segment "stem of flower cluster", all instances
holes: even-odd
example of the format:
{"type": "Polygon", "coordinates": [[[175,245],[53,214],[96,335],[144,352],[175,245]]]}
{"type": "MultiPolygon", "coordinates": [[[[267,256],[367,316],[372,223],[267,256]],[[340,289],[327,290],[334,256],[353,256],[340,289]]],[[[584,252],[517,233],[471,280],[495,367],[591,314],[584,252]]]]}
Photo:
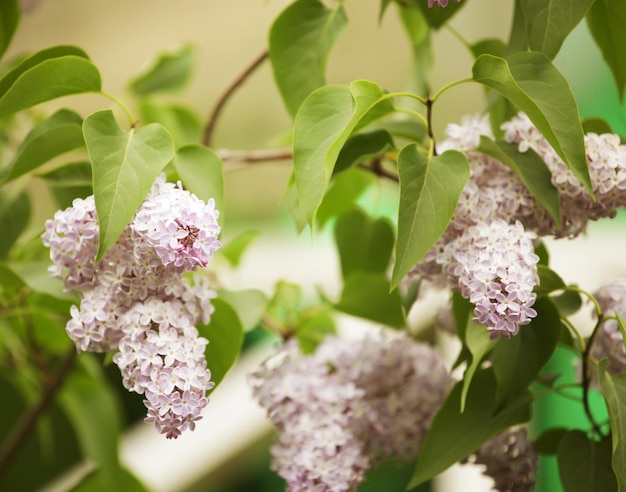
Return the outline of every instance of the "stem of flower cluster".
{"type": "Polygon", "coordinates": [[[606,437],[601,428],[594,418],[589,402],[589,387],[590,383],[589,366],[590,353],[596,334],[604,320],[602,316],[599,316],[598,320],[582,354],[582,377],[583,403],[585,412],[595,432],[602,438],[606,437]]]}

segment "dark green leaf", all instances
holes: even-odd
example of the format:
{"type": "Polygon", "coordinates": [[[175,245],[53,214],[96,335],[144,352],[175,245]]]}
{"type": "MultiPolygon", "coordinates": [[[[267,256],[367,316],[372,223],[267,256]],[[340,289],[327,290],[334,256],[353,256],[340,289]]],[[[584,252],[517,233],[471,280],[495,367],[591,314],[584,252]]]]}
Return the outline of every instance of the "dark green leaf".
{"type": "Polygon", "coordinates": [[[346,279],[339,303],[335,307],[339,310],[349,314],[387,325],[396,328],[401,328],[405,326],[405,319],[402,300],[397,290],[390,292],[388,279],[384,275],[373,273],[355,272],[346,279]]]}
{"type": "Polygon", "coordinates": [[[390,260],[394,242],[394,233],[393,228],[387,219],[383,218],[375,219],[369,216],[359,209],[354,210],[340,217],[335,225],[335,238],[339,252],[343,278],[347,279],[352,273],[357,272],[385,273],[390,260]]]}
{"type": "Polygon", "coordinates": [[[423,0],[411,0],[411,4],[415,5],[419,8],[431,27],[435,29],[439,29],[443,25],[462,8],[467,2],[463,1],[459,2],[451,1],[448,3],[447,7],[443,8],[436,4],[430,8],[428,6],[428,2],[423,0]]]}
{"type": "Polygon", "coordinates": [[[557,295],[551,296],[552,301],[560,312],[562,316],[570,316],[576,313],[582,306],[582,300],[580,295],[578,292],[571,290],[567,290],[557,295]]]}
{"type": "Polygon", "coordinates": [[[471,362],[467,367],[463,375],[463,386],[461,394],[460,407],[461,414],[465,409],[467,395],[473,378],[484,358],[493,348],[497,340],[492,340],[488,331],[483,324],[476,323],[470,321],[467,325],[465,332],[465,336],[464,340],[465,344],[472,356],[471,362]]]}
{"type": "Polygon", "coordinates": [[[560,315],[553,303],[547,299],[539,298],[533,307],[537,310],[537,316],[529,325],[521,326],[518,334],[508,339],[500,339],[494,348],[492,358],[494,371],[498,385],[497,394],[498,403],[524,391],[535,379],[540,371],[552,355],[559,341],[561,330],[560,315]]]}
{"type": "Polygon", "coordinates": [[[197,327],[201,335],[209,340],[205,353],[207,365],[211,372],[211,379],[217,386],[222,380],[237,358],[241,349],[243,338],[243,327],[235,310],[224,300],[218,298],[212,301],[215,310],[208,325],[200,324],[197,327]]]}
{"type": "Polygon", "coordinates": [[[131,91],[138,96],[144,96],[156,92],[163,92],[176,91],[182,89],[187,82],[191,74],[194,62],[194,51],[192,47],[188,45],[184,45],[172,51],[161,53],[148,69],[133,80],[130,85],[131,91]]]}
{"type": "MultiPolygon", "coordinates": [[[[605,359],[600,362],[598,369],[598,373],[601,387],[608,409],[612,438],[612,446],[608,451],[612,456],[612,468],[617,478],[620,492],[626,490],[626,374],[622,374],[614,376],[607,371],[607,365],[610,359],[605,359]]],[[[605,464],[609,463],[609,457],[606,455],[605,464]]],[[[601,488],[596,490],[610,490],[601,488]]]]}
{"type": "Polygon", "coordinates": [[[97,261],[115,243],[145,198],[157,176],[174,155],[173,143],[167,131],[157,123],[126,133],[119,128],[111,111],[107,110],[94,113],[84,120],[83,133],[92,164],[94,193],[100,231],[100,241],[97,261]]]}
{"type": "Polygon", "coordinates": [[[0,0],[0,11],[2,15],[0,17],[0,59],[9,45],[19,23],[20,15],[20,8],[17,0],[0,0]]]}
{"type": "Polygon", "coordinates": [[[552,175],[546,163],[530,148],[524,153],[519,153],[517,144],[509,143],[502,141],[495,142],[485,136],[481,136],[478,150],[498,160],[510,168],[520,179],[536,200],[545,208],[559,228],[561,223],[559,195],[558,191],[551,181],[552,175]]]}
{"type": "Polygon", "coordinates": [[[222,255],[227,258],[231,265],[235,267],[239,265],[242,255],[251,243],[256,239],[259,234],[259,231],[246,231],[224,244],[220,250],[219,250],[222,255]]]}
{"type": "Polygon", "coordinates": [[[30,201],[26,192],[22,192],[16,195],[5,191],[0,194],[0,232],[0,259],[5,259],[11,248],[28,225],[30,219],[31,209],[30,201]]]}
{"type": "Polygon", "coordinates": [[[522,0],[515,0],[513,19],[511,27],[507,51],[508,55],[522,51],[526,51],[528,48],[528,43],[526,25],[527,25],[523,7],[522,6],[522,0]]]}
{"type": "Polygon", "coordinates": [[[218,211],[222,211],[224,200],[224,186],[222,161],[218,155],[211,149],[197,144],[192,144],[181,147],[177,150],[174,162],[176,170],[185,188],[193,193],[199,198],[207,202],[212,198],[215,200],[215,207],[218,211]]]}
{"type": "Polygon", "coordinates": [[[546,266],[546,268],[549,264],[550,255],[548,250],[544,242],[539,239],[538,243],[535,247],[535,254],[537,254],[539,258],[539,265],[546,266]]]}
{"type": "Polygon", "coordinates": [[[23,288],[25,284],[20,277],[16,274],[5,264],[0,262],[0,285],[3,290],[7,290],[16,291],[23,288]]]}
{"type": "Polygon", "coordinates": [[[557,452],[559,444],[562,438],[568,433],[568,429],[562,428],[552,428],[542,433],[533,443],[533,447],[535,451],[543,455],[555,455],[557,452]]]}
{"type": "Polygon", "coordinates": [[[558,447],[557,456],[561,481],[565,492],[588,492],[593,491],[612,492],[618,490],[616,479],[610,465],[611,449],[611,442],[607,439],[599,442],[589,439],[585,433],[579,430],[572,430],[562,437],[558,447]]]}
{"type": "Polygon", "coordinates": [[[340,216],[350,211],[354,206],[357,200],[364,192],[369,187],[376,181],[376,176],[372,173],[368,171],[357,169],[349,169],[333,177],[333,178],[316,215],[317,223],[320,229],[323,228],[330,219],[340,216]]]}
{"type": "Polygon", "coordinates": [[[554,59],[562,44],[569,34],[584,17],[594,0],[520,0],[526,21],[528,43],[530,50],[540,52],[550,59],[554,59]]]}
{"type": "Polygon", "coordinates": [[[253,329],[257,326],[262,315],[265,311],[268,301],[267,296],[261,291],[257,289],[248,289],[235,291],[220,289],[218,292],[218,297],[224,300],[235,310],[242,325],[243,331],[249,331],[253,329]]]}
{"type": "Polygon", "coordinates": [[[275,79],[286,107],[292,117],[295,116],[303,100],[314,90],[325,85],[325,66],[330,49],[347,24],[347,18],[342,4],[335,9],[329,9],[317,0],[297,0],[284,10],[274,22],[269,34],[269,55],[275,79]]]}
{"type": "Polygon", "coordinates": [[[497,91],[524,111],[558,154],[593,196],[592,188],[587,166],[584,144],[584,136],[578,113],[577,105],[567,81],[544,55],[534,52],[521,52],[510,56],[508,60],[490,55],[481,55],[476,61],[473,67],[473,76],[475,80],[497,91]]]}
{"type": "Polygon", "coordinates": [[[298,328],[295,335],[301,350],[305,354],[310,354],[314,353],[318,345],[323,342],[325,336],[337,334],[334,321],[325,311],[316,312],[316,315],[305,321],[298,328]]]}
{"type": "Polygon", "coordinates": [[[590,118],[586,118],[582,120],[582,126],[585,134],[590,133],[595,133],[599,135],[607,133],[613,133],[613,130],[608,122],[601,118],[592,117],[590,118]]]}
{"type": "Polygon", "coordinates": [[[203,129],[201,120],[196,113],[186,107],[174,104],[167,104],[159,103],[146,99],[142,99],[139,104],[139,108],[140,118],[143,124],[159,123],[166,128],[171,135],[174,142],[177,148],[183,145],[197,143],[201,141],[203,129]]]}
{"type": "Polygon", "coordinates": [[[74,112],[66,109],[61,109],[32,129],[18,148],[15,155],[10,164],[10,170],[4,181],[7,182],[33,170],[44,164],[54,157],[84,145],[84,141],[82,133],[82,118],[74,112]]]}
{"type": "Polygon", "coordinates": [[[368,81],[357,81],[347,86],[328,86],[315,90],[303,103],[295,118],[294,131],[294,164],[296,185],[301,209],[309,224],[312,224],[333,172],[338,156],[346,141],[356,129],[394,110],[391,100],[383,99],[383,91],[375,84],[368,81]]]}
{"type": "Polygon", "coordinates": [[[466,331],[470,316],[473,310],[473,306],[470,301],[457,292],[452,292],[451,307],[457,333],[460,340],[465,340],[466,336],[466,331]]]}
{"type": "Polygon", "coordinates": [[[533,397],[528,393],[523,393],[516,399],[509,402],[499,410],[495,402],[496,381],[492,371],[488,369],[477,372],[470,388],[464,413],[460,413],[460,404],[463,382],[457,383],[433,420],[422,446],[416,468],[407,490],[412,488],[432,478],[445,470],[453,464],[467,457],[487,441],[514,425],[530,420],[530,404],[533,397]]]}
{"type": "Polygon", "coordinates": [[[394,143],[390,134],[385,130],[378,130],[368,133],[358,134],[348,139],[338,155],[333,172],[335,174],[339,173],[359,163],[383,154],[387,151],[394,148],[394,143]]]}
{"type": "Polygon", "coordinates": [[[620,100],[623,101],[624,89],[626,82],[626,57],[624,57],[624,51],[626,47],[626,31],[624,27],[626,23],[626,2],[611,0],[596,0],[591,7],[587,15],[587,20],[590,31],[613,75],[620,100]]]}
{"type": "Polygon", "coordinates": [[[23,61],[7,73],[0,81],[0,117],[7,116],[13,113],[62,96],[88,92],[98,92],[101,88],[101,81],[99,71],[79,48],[67,47],[56,47],[36,53],[23,61]]]}
{"type": "Polygon", "coordinates": [[[545,265],[540,264],[536,266],[539,278],[539,284],[535,286],[534,290],[538,296],[543,296],[555,291],[559,291],[565,288],[567,286],[558,274],[545,265]]]}
{"type": "Polygon", "coordinates": [[[439,238],[445,230],[453,215],[461,192],[469,177],[469,164],[466,157],[458,151],[448,151],[441,155],[429,159],[418,151],[416,144],[411,144],[402,149],[398,158],[398,168],[400,183],[400,200],[398,222],[398,236],[396,246],[396,261],[392,276],[391,287],[395,288],[406,274],[419,262],[430,248],[439,238]]]}

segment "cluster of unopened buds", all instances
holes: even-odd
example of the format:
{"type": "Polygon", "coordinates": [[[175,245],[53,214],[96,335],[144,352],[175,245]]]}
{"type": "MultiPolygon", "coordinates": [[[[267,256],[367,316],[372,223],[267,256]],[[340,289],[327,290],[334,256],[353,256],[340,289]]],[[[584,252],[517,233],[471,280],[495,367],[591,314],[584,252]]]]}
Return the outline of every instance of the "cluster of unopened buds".
{"type": "Polygon", "coordinates": [[[470,179],[463,190],[451,222],[440,239],[413,270],[414,275],[431,278],[443,277],[450,287],[458,291],[473,303],[475,320],[485,324],[493,337],[515,335],[521,326],[530,322],[537,315],[532,307],[535,301],[534,287],[538,284],[537,265],[539,258],[533,251],[539,236],[574,237],[585,231],[589,221],[615,216],[617,209],[626,205],[626,146],[621,144],[618,134],[585,134],[586,155],[595,201],[525,114],[520,114],[502,125],[505,141],[517,145],[520,153],[533,150],[545,161],[552,175],[552,185],[559,191],[561,222],[559,227],[546,210],[531,194],[517,175],[503,163],[477,150],[481,135],[494,138],[487,117],[468,117],[459,125],[449,125],[447,132],[448,139],[437,146],[440,153],[451,148],[464,152],[470,163],[470,179]]]}
{"type": "Polygon", "coordinates": [[[207,340],[199,336],[196,324],[209,322],[212,311],[211,299],[216,295],[205,280],[196,279],[194,284],[188,283],[181,275],[206,265],[216,249],[220,247],[218,217],[212,200],[207,204],[180,186],[167,182],[161,174],[119,240],[95,263],[99,240],[99,229],[94,197],[74,200],[72,206],[55,214],[53,220],[48,220],[42,238],[50,253],[53,264],[49,269],[53,276],[63,280],[67,290],[77,292],[81,298],[80,306],[73,306],[66,330],[79,351],[114,352],[113,360],[120,369],[125,387],[144,396],[148,414],[145,421],[155,423],[157,430],[170,438],[176,438],[185,428],[193,430],[202,410],[208,403],[206,393],[213,385],[204,355],[207,340]]]}

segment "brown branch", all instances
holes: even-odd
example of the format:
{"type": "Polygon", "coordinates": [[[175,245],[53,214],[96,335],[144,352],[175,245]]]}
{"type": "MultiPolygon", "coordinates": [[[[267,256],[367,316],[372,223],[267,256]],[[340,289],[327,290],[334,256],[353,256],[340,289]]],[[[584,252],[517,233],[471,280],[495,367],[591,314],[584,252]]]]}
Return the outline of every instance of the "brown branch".
{"type": "Polygon", "coordinates": [[[269,149],[236,151],[224,149],[218,150],[216,152],[220,158],[224,161],[248,163],[262,162],[292,159],[293,155],[293,152],[291,148],[281,148],[277,149],[269,149]]]}
{"type": "Polygon", "coordinates": [[[225,104],[232,95],[243,83],[268,57],[268,52],[266,48],[242,70],[231,82],[218,97],[216,103],[210,113],[203,134],[202,142],[206,147],[211,145],[213,131],[217,120],[225,104]]]}
{"type": "Polygon", "coordinates": [[[54,377],[49,380],[48,384],[44,385],[43,391],[39,399],[29,410],[24,413],[2,445],[0,449],[0,476],[7,471],[8,466],[15,457],[33,430],[38,419],[48,408],[52,403],[57,392],[61,387],[74,363],[77,354],[76,347],[72,346],[60,363],[57,371],[54,377]]]}

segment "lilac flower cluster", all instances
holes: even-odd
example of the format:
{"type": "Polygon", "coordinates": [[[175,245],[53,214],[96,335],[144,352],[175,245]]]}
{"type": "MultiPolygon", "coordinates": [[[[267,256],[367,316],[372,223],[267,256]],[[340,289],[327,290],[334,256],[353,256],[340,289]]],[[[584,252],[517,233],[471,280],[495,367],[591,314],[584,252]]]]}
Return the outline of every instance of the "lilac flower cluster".
{"type": "Polygon", "coordinates": [[[285,479],[291,492],[353,490],[362,480],[366,471],[388,457],[410,460],[416,457],[431,421],[450,389],[452,381],[436,352],[428,346],[416,343],[404,334],[395,336],[380,334],[352,342],[328,336],[312,356],[304,356],[295,341],[287,342],[275,356],[266,361],[251,377],[254,395],[278,430],[278,441],[272,448],[272,468],[285,479]]]}
{"type": "Polygon", "coordinates": [[[208,287],[207,279],[196,279],[193,285],[183,279],[182,274],[206,265],[220,244],[217,238],[220,230],[213,200],[206,204],[180,186],[165,182],[165,175],[160,175],[133,219],[116,242],[96,264],[99,230],[94,198],[76,199],[68,209],[56,212],[53,220],[48,220],[42,238],[50,253],[53,264],[49,269],[53,276],[64,281],[67,290],[78,292],[81,298],[80,306],[72,306],[66,330],[79,351],[105,352],[116,351],[113,359],[122,372],[123,382],[127,389],[144,395],[148,414],[146,421],[155,423],[156,428],[168,438],[174,438],[187,428],[193,429],[203,407],[207,405],[206,391],[213,386],[204,356],[204,349],[208,341],[200,336],[195,326],[200,320],[207,324],[213,311],[211,300],[217,294],[208,287]]]}
{"type": "Polygon", "coordinates": [[[537,259],[532,247],[537,236],[574,237],[586,229],[588,221],[615,215],[617,208],[626,205],[626,146],[620,144],[619,135],[585,135],[586,154],[593,189],[597,200],[593,201],[582,185],[526,116],[521,113],[503,126],[506,141],[517,144],[520,152],[535,151],[547,164],[552,174],[552,184],[559,190],[562,219],[560,228],[532,195],[514,172],[496,159],[476,151],[481,135],[493,138],[487,117],[467,117],[458,125],[449,125],[447,132],[448,139],[439,146],[440,151],[455,149],[465,153],[470,163],[471,175],[461,195],[451,222],[440,239],[414,269],[413,274],[434,278],[444,276],[451,287],[458,290],[475,304],[475,320],[486,323],[493,336],[509,336],[518,332],[519,326],[528,323],[536,314],[532,308],[535,298],[531,291],[538,281],[536,270],[537,259]],[[490,256],[484,245],[496,242],[504,255],[490,256]],[[503,260],[515,278],[503,270],[503,260]],[[486,270],[492,272],[485,278],[486,270]]]}
{"type": "MultiPolygon", "coordinates": [[[[626,371],[626,352],[622,334],[616,319],[608,319],[603,321],[596,334],[591,348],[590,355],[599,360],[608,356],[609,360],[607,368],[611,374],[616,375],[626,371]]],[[[618,279],[601,286],[594,295],[605,317],[618,315],[626,319],[626,280],[618,279]]]]}
{"type": "Polygon", "coordinates": [[[476,464],[485,466],[484,474],[494,479],[493,491],[504,492],[531,492],[536,482],[536,473],[538,466],[538,456],[528,438],[524,428],[515,430],[508,430],[489,441],[478,450],[468,461],[476,464]]]}

